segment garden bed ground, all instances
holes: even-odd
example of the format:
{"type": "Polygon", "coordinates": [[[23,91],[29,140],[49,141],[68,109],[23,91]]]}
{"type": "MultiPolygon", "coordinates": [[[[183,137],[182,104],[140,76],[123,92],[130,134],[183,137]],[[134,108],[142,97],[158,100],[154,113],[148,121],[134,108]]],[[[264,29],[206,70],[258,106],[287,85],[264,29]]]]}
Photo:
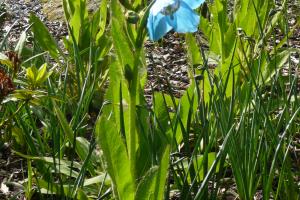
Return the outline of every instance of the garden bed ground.
{"type": "MultiPolygon", "coordinates": [[[[160,43],[146,42],[148,81],[145,91],[146,97],[150,103],[153,91],[168,91],[166,81],[166,76],[172,87],[172,91],[175,96],[180,97],[190,82],[187,73],[188,65],[183,41],[178,34],[171,33],[160,43]]],[[[2,34],[8,31],[9,27],[14,26],[9,37],[10,48],[12,49],[18,40],[21,32],[29,27],[29,13],[33,12],[43,20],[55,38],[59,40],[63,36],[67,34],[66,27],[60,18],[55,17],[62,13],[59,5],[54,4],[43,6],[39,0],[5,0],[7,14],[4,23],[1,22],[2,34]],[[53,6],[56,8],[49,11],[46,9],[53,6]]],[[[23,180],[26,175],[26,170],[24,160],[12,154],[8,145],[2,145],[0,153],[0,199],[4,199],[8,197],[18,196],[18,192],[22,192],[22,187],[14,183],[8,187],[1,183],[8,181],[12,183],[18,180],[23,180]]],[[[290,150],[294,153],[295,169],[299,171],[300,161],[300,133],[297,135],[290,150]]],[[[296,22],[295,18],[299,15],[299,8],[297,8],[297,0],[293,0],[289,5],[290,25],[293,26],[296,22]]],[[[300,49],[300,30],[298,26],[288,43],[294,48],[300,49]]],[[[299,61],[299,54],[293,54],[291,57],[293,67],[298,71],[299,61]]],[[[234,191],[236,186],[232,185],[232,191],[234,191]]],[[[298,172],[298,179],[300,185],[300,178],[298,172]]],[[[287,69],[283,71],[288,75],[287,69]]],[[[277,37],[282,37],[279,32],[277,37]]],[[[257,195],[259,200],[260,194],[257,195]]],[[[300,81],[299,88],[300,90],[300,81]]]]}

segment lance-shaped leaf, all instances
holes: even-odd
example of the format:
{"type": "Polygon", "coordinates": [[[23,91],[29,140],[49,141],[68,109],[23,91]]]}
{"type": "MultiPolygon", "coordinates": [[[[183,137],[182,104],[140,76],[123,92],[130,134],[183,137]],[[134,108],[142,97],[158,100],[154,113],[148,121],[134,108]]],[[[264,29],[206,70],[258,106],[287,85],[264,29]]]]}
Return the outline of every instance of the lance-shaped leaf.
{"type": "Polygon", "coordinates": [[[119,199],[126,200],[134,200],[134,194],[135,186],[133,176],[131,170],[130,164],[131,164],[127,154],[126,148],[121,136],[115,123],[114,116],[106,110],[108,112],[104,112],[98,121],[96,125],[96,131],[98,142],[103,152],[103,155],[107,164],[107,170],[112,180],[116,187],[117,194],[119,199]]]}

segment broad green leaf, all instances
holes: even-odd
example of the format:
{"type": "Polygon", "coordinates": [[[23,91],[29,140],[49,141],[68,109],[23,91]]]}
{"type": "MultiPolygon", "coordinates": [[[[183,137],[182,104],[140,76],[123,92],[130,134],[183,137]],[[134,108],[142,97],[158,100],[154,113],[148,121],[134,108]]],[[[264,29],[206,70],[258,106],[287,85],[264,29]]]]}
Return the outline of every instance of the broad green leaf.
{"type": "Polygon", "coordinates": [[[18,52],[18,56],[21,57],[24,46],[25,45],[27,36],[26,31],[23,31],[15,48],[15,52],[18,52]]]}
{"type": "MultiPolygon", "coordinates": [[[[188,123],[189,115],[193,115],[193,111],[197,108],[196,103],[196,101],[191,99],[194,99],[196,95],[196,88],[195,83],[192,79],[192,81],[190,85],[187,89],[184,94],[179,101],[178,105],[177,103],[177,108],[175,118],[174,116],[173,121],[177,122],[176,138],[177,144],[181,143],[184,138],[188,133],[187,132],[187,127],[188,123]]],[[[205,91],[207,89],[205,88],[201,88],[205,91]]],[[[210,87],[206,88],[209,89],[209,88],[210,87]]]]}
{"type": "Polygon", "coordinates": [[[30,15],[30,23],[32,23],[32,27],[31,28],[35,38],[40,46],[46,51],[48,51],[50,54],[54,59],[58,59],[59,55],[59,48],[57,45],[57,44],[46,27],[37,16],[35,16],[32,12],[30,15]]]}
{"type": "MultiPolygon", "coordinates": [[[[209,79],[211,78],[212,74],[210,74],[209,70],[197,70],[195,66],[202,65],[206,64],[205,65],[209,64],[209,61],[210,57],[206,58],[208,61],[206,62],[208,63],[204,63],[201,54],[200,49],[197,44],[197,42],[195,38],[192,34],[187,34],[186,37],[187,48],[188,56],[190,61],[190,65],[196,70],[191,70],[190,69],[191,84],[188,88],[195,88],[195,84],[196,84],[193,76],[203,76],[203,80],[198,81],[198,85],[203,95],[204,101],[208,102],[210,97],[209,96],[212,89],[210,85],[210,83],[209,79]],[[194,75],[193,71],[196,73],[194,75]]],[[[187,92],[184,96],[184,102],[188,100],[186,95],[188,95],[188,93],[187,92]]],[[[208,56],[210,56],[210,54],[214,54],[210,51],[208,56]]],[[[182,105],[187,105],[186,103],[182,105]]],[[[196,109],[196,104],[195,107],[196,109]]]]}
{"type": "Polygon", "coordinates": [[[54,161],[53,157],[41,157],[26,155],[19,152],[15,151],[16,154],[20,156],[29,160],[42,161],[48,164],[54,168],[55,167],[56,167],[56,171],[54,171],[67,176],[70,176],[74,178],[77,178],[79,174],[77,171],[72,170],[72,173],[70,173],[71,171],[71,167],[74,168],[78,169],[78,170],[82,168],[82,166],[77,162],[73,161],[73,163],[70,161],[62,159],[57,159],[57,157],[54,161]]]}
{"type": "MultiPolygon", "coordinates": [[[[71,192],[74,186],[69,184],[61,185],[58,183],[52,182],[50,183],[43,179],[36,179],[37,184],[40,188],[40,192],[43,194],[52,195],[65,195],[69,198],[75,198],[75,194],[71,196],[71,192]]],[[[76,199],[81,200],[90,200],[87,195],[83,189],[79,188],[76,194],[76,199]]]]}
{"type": "Polygon", "coordinates": [[[119,61],[122,67],[124,67],[127,65],[129,66],[131,70],[133,69],[134,65],[134,56],[132,51],[133,49],[132,45],[131,45],[127,35],[126,34],[127,32],[124,15],[120,6],[120,5],[117,0],[113,0],[111,1],[112,23],[112,28],[111,32],[113,40],[113,43],[117,53],[119,61]]]}
{"type": "Polygon", "coordinates": [[[85,180],[83,185],[86,186],[92,185],[94,184],[98,184],[104,182],[105,185],[108,186],[111,184],[111,180],[109,176],[105,176],[105,174],[102,174],[91,178],[85,179],[85,180]]]}
{"type": "MultiPolygon", "coordinates": [[[[165,103],[164,100],[162,93],[155,93],[154,96],[154,101],[153,105],[155,114],[155,116],[157,119],[157,124],[158,122],[156,129],[159,134],[157,137],[158,140],[156,141],[158,149],[159,148],[161,147],[160,145],[170,144],[172,139],[171,126],[168,115],[169,115],[169,107],[167,107],[172,105],[168,104],[170,105],[167,104],[168,102],[165,103]]],[[[166,100],[169,96],[168,95],[164,95],[166,100]]]]}
{"type": "Polygon", "coordinates": [[[72,31],[75,38],[76,42],[78,45],[87,38],[82,38],[84,35],[84,28],[86,20],[88,20],[88,14],[86,8],[86,1],[84,0],[74,0],[76,1],[72,1],[72,3],[74,7],[74,11],[73,15],[71,15],[70,23],[71,31],[72,31]]]}
{"type": "Polygon", "coordinates": [[[29,81],[34,85],[35,85],[36,81],[36,76],[37,78],[38,71],[35,66],[31,66],[33,67],[30,67],[26,69],[26,76],[29,81]]]}
{"type": "Polygon", "coordinates": [[[63,165],[67,167],[71,167],[71,166],[77,169],[81,169],[82,167],[82,165],[75,161],[71,161],[63,159],[60,159],[56,158],[55,161],[54,161],[53,157],[45,157],[47,156],[41,157],[26,155],[25,154],[15,151],[14,151],[16,154],[24,158],[32,160],[37,160],[45,162],[50,164],[54,164],[54,162],[57,164],[63,165]]]}
{"type": "Polygon", "coordinates": [[[127,154],[126,147],[121,136],[117,127],[114,120],[113,114],[106,110],[99,119],[96,124],[96,133],[98,142],[102,151],[103,151],[103,155],[107,164],[107,170],[113,182],[114,182],[117,193],[118,198],[124,200],[133,200],[135,192],[135,182],[134,177],[131,170],[131,163],[127,154]]]}
{"type": "Polygon", "coordinates": [[[100,29],[98,33],[97,32],[96,40],[98,41],[101,36],[102,36],[105,31],[105,29],[107,21],[107,12],[108,8],[107,10],[108,5],[106,4],[108,4],[107,0],[102,0],[101,3],[100,7],[99,8],[99,13],[100,11],[99,16],[100,14],[99,19],[100,17],[99,22],[99,29],[100,29]]]}
{"type": "Polygon", "coordinates": [[[110,106],[113,110],[114,115],[111,117],[115,117],[115,125],[116,125],[118,129],[116,130],[121,130],[122,134],[125,134],[127,138],[127,135],[129,127],[129,112],[128,108],[129,102],[129,93],[128,89],[123,73],[121,66],[116,60],[115,62],[111,63],[109,73],[110,80],[110,84],[106,94],[106,98],[113,102],[112,103],[112,104],[107,106],[110,106]]]}
{"type": "Polygon", "coordinates": [[[155,193],[154,191],[155,198],[153,199],[164,199],[164,194],[166,182],[168,175],[169,163],[170,157],[169,159],[170,153],[170,146],[168,145],[165,150],[165,151],[162,156],[160,162],[158,171],[157,176],[155,187],[155,193]]]}
{"type": "Polygon", "coordinates": [[[194,65],[203,65],[203,61],[201,56],[200,49],[197,44],[197,42],[195,38],[192,34],[189,33],[188,35],[187,33],[185,39],[187,47],[187,51],[190,61],[191,64],[194,65]]]}
{"type": "Polygon", "coordinates": [[[279,70],[282,69],[287,62],[290,56],[290,54],[294,51],[292,50],[284,50],[281,52],[277,52],[277,54],[272,56],[270,62],[266,62],[268,61],[264,60],[262,71],[262,77],[264,81],[264,82],[268,83],[267,82],[271,81],[272,76],[279,70]]]}
{"type": "Polygon", "coordinates": [[[142,200],[147,200],[154,199],[155,195],[155,184],[158,172],[158,168],[159,167],[155,166],[148,170],[148,171],[143,178],[139,181],[139,185],[137,186],[137,190],[135,195],[135,199],[137,200],[144,199],[142,200]]]}
{"type": "Polygon", "coordinates": [[[47,79],[48,78],[46,74],[47,72],[47,63],[44,63],[39,69],[37,74],[36,81],[36,82],[40,82],[41,83],[47,79]],[[44,78],[47,77],[46,79],[44,78]]]}
{"type": "MultiPolygon", "coordinates": [[[[76,137],[77,147],[78,145],[78,150],[84,155],[88,155],[89,153],[90,142],[85,138],[83,137],[76,137]]],[[[98,165],[99,161],[98,156],[97,156],[95,151],[93,151],[90,158],[90,162],[95,165],[98,165]]]]}
{"type": "Polygon", "coordinates": [[[52,71],[48,72],[47,71],[47,63],[46,63],[42,65],[39,69],[37,73],[37,75],[35,79],[36,79],[35,81],[37,85],[39,85],[46,81],[48,78],[52,73],[52,71]]]}

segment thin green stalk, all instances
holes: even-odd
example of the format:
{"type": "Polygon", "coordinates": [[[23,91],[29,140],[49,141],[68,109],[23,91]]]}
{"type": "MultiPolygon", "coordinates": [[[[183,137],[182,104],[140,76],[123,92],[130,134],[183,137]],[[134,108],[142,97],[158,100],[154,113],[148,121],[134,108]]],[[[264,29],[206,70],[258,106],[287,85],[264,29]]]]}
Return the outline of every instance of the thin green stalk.
{"type": "Polygon", "coordinates": [[[132,81],[130,85],[130,93],[129,112],[129,132],[128,145],[129,143],[128,149],[129,153],[129,157],[131,164],[131,169],[133,173],[133,174],[135,178],[136,172],[135,173],[136,161],[136,141],[137,137],[136,132],[136,93],[138,74],[138,68],[136,65],[134,68],[134,76],[132,77],[132,81]]]}
{"type": "Polygon", "coordinates": [[[27,101],[23,101],[25,102],[21,102],[23,103],[18,107],[16,111],[6,119],[0,123],[0,129],[7,123],[11,120],[18,114],[19,114],[19,113],[22,109],[28,102],[27,101]]]}
{"type": "Polygon", "coordinates": [[[32,171],[31,160],[29,159],[27,159],[28,179],[26,191],[28,191],[25,193],[27,193],[26,197],[29,199],[31,198],[32,182],[32,171]]]}

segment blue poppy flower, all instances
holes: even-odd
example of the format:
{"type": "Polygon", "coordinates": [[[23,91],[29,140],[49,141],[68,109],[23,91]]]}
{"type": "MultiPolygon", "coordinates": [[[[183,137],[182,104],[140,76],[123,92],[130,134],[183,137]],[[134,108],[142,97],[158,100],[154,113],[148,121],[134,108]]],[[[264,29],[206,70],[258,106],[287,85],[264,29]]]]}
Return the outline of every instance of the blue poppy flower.
{"type": "Polygon", "coordinates": [[[162,37],[168,32],[173,29],[177,32],[180,33],[192,32],[196,32],[200,19],[200,17],[192,10],[199,7],[205,0],[157,0],[150,9],[147,25],[148,30],[150,39],[156,41],[162,37]]]}

